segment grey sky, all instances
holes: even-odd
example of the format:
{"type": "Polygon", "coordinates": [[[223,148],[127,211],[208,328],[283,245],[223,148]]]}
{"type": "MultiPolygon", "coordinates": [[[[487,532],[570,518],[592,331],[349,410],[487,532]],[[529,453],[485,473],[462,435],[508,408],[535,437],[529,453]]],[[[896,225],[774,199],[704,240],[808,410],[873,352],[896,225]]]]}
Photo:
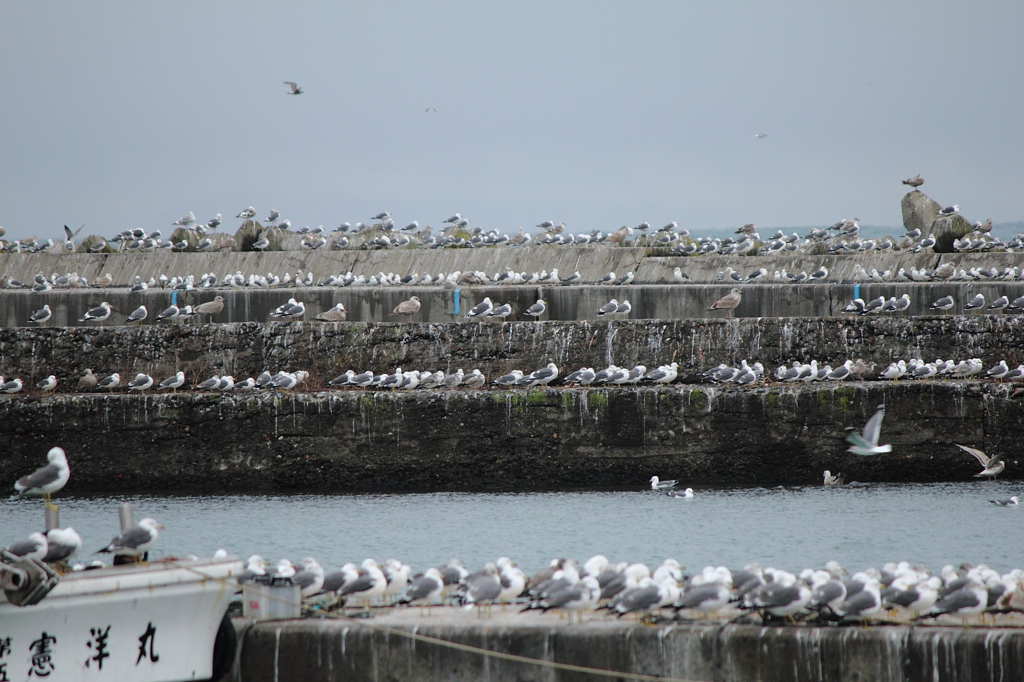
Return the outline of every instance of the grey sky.
{"type": "Polygon", "coordinates": [[[190,209],[203,221],[220,211],[232,231],[236,212],[252,204],[261,218],[275,207],[296,226],[363,221],[385,208],[402,224],[415,219],[434,226],[456,210],[477,224],[507,232],[545,220],[564,221],[571,232],[674,220],[692,229],[825,224],[856,215],[864,224],[899,225],[900,180],[921,171],[928,181],[922,189],[942,204],[959,203],[966,218],[1007,222],[1024,218],[1024,40],[1024,3],[852,2],[637,2],[97,3],[0,3],[0,222],[11,236],[59,237],[63,223],[108,235],[129,227],[164,228],[190,209]],[[285,79],[302,84],[305,94],[287,97],[285,79]]]}

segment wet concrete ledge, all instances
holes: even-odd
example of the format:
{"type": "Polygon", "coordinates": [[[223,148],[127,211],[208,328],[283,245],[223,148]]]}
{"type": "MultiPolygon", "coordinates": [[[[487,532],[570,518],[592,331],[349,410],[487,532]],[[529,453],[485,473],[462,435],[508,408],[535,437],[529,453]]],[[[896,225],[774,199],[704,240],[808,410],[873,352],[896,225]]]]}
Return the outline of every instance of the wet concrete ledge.
{"type": "Polygon", "coordinates": [[[1024,666],[1024,629],[948,626],[824,627],[679,624],[651,626],[604,619],[571,625],[553,615],[533,616],[504,613],[491,618],[463,617],[439,620],[408,615],[372,619],[394,629],[383,630],[352,621],[310,620],[261,623],[242,631],[234,680],[245,682],[300,680],[306,682],[479,680],[483,682],[617,679],[494,658],[403,637],[398,630],[545,661],[682,680],[725,682],[980,682],[1020,680],[1024,666]]]}
{"type": "Polygon", "coordinates": [[[774,385],[750,390],[691,384],[649,388],[477,390],[393,392],[338,391],[307,393],[260,392],[251,394],[77,395],[0,399],[0,479],[12,480],[34,469],[47,449],[56,443],[66,448],[75,473],[68,491],[302,490],[306,491],[543,489],[642,484],[652,475],[683,480],[689,485],[819,485],[824,468],[858,481],[972,481],[978,463],[953,445],[957,442],[1008,455],[1004,478],[1020,478],[1024,470],[1017,459],[1024,403],[1012,397],[1013,387],[991,383],[942,381],[913,383],[871,382],[822,385],[774,385]],[[883,401],[888,407],[882,438],[893,446],[893,455],[861,458],[847,453],[842,433],[847,426],[861,427],[883,401]]]}
{"type": "Polygon", "coordinates": [[[100,374],[119,372],[125,380],[142,371],[160,380],[184,369],[192,386],[217,373],[242,378],[268,371],[307,369],[312,375],[306,387],[317,388],[346,370],[392,372],[398,367],[427,371],[480,368],[490,379],[515,369],[531,371],[554,361],[564,374],[583,366],[602,368],[611,363],[631,367],[638,363],[652,368],[672,361],[679,363],[682,377],[692,377],[720,363],[737,364],[743,359],[762,362],[769,371],[793,360],[840,364],[849,358],[861,358],[882,368],[895,359],[981,358],[987,368],[1003,359],[1012,367],[1024,361],[1024,316],[988,315],[902,318],[772,318],[574,322],[484,322],[436,324],[283,322],[95,328],[0,329],[0,375],[22,378],[29,386],[54,373],[60,382],[58,392],[71,390],[86,367],[100,374]]]}

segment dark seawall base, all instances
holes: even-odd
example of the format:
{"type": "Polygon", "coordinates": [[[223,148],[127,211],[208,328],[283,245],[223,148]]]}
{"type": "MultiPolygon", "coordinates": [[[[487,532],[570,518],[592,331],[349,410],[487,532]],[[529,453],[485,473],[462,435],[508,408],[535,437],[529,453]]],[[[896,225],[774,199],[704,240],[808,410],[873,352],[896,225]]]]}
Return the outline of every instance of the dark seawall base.
{"type": "MultiPolygon", "coordinates": [[[[482,648],[543,660],[608,670],[696,681],[735,682],[979,682],[1020,680],[1024,674],[1024,629],[941,627],[765,627],[742,625],[677,625],[653,627],[605,620],[572,626],[552,614],[541,617],[520,616],[509,612],[472,622],[435,623],[429,618],[408,617],[391,627],[482,648]]],[[[322,682],[479,680],[483,682],[629,679],[604,677],[481,656],[477,653],[459,651],[346,621],[305,620],[263,623],[243,631],[234,679],[243,682],[290,680],[322,682]]]]}
{"type": "Polygon", "coordinates": [[[1020,477],[1022,470],[1015,458],[1024,417],[1022,400],[1011,398],[1013,387],[991,383],[940,381],[934,382],[876,382],[735,389],[701,384],[652,388],[479,390],[391,392],[337,391],[310,393],[131,395],[58,395],[38,399],[10,397],[0,398],[0,479],[13,480],[38,466],[49,447],[58,443],[68,451],[75,491],[270,490],[390,490],[587,487],[642,483],[653,474],[700,484],[744,485],[817,484],[825,468],[859,481],[925,481],[970,480],[980,467],[953,443],[962,443],[1007,455],[1006,477],[1020,477]],[[883,401],[888,407],[881,440],[894,446],[892,455],[858,457],[847,453],[842,432],[847,425],[859,428],[883,401]]]}

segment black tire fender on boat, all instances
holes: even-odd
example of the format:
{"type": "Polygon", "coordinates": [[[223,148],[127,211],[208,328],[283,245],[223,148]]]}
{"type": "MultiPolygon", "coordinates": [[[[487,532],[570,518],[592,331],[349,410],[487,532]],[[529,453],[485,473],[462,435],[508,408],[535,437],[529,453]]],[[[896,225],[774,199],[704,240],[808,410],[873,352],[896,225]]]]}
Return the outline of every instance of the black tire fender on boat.
{"type": "Polygon", "coordinates": [[[212,675],[209,682],[220,682],[230,671],[234,662],[237,644],[237,633],[229,614],[225,613],[217,632],[213,652],[212,675]]]}

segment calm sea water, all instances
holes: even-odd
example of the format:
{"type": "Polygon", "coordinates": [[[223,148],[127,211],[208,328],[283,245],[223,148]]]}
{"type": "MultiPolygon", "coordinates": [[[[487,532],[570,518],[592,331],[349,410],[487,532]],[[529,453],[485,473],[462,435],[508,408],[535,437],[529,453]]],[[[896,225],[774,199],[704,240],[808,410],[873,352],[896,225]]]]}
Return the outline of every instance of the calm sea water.
{"type": "MultiPolygon", "coordinates": [[[[1023,493],[1019,481],[933,484],[887,484],[835,487],[697,489],[694,500],[674,499],[649,490],[489,493],[239,495],[58,496],[62,526],[72,526],[84,537],[87,553],[99,548],[118,532],[117,503],[133,501],[136,521],[150,515],[166,526],[157,545],[162,554],[192,553],[206,557],[220,547],[244,557],[257,552],[269,560],[315,556],[330,570],[349,560],[399,558],[418,571],[458,556],[471,569],[505,554],[529,572],[542,568],[552,557],[569,556],[581,561],[598,552],[615,561],[657,563],[672,556],[694,571],[708,564],[738,567],[752,561],[791,570],[820,566],[832,558],[853,569],[905,559],[938,570],[944,563],[984,562],[1001,571],[1024,566],[1024,508],[999,508],[988,501],[1023,493]]],[[[0,500],[0,547],[21,538],[43,526],[43,506],[40,500],[0,500]]]]}

